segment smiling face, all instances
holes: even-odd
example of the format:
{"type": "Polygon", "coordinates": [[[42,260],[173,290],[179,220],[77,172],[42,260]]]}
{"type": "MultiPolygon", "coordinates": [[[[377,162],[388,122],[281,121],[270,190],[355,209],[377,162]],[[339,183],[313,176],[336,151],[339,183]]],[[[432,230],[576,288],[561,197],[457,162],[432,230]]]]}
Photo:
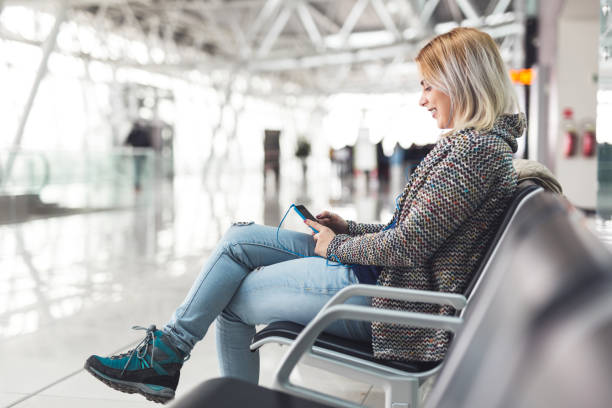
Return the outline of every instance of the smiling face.
{"type": "Polygon", "coordinates": [[[451,119],[451,100],[449,96],[440,90],[434,87],[425,80],[423,78],[420,82],[422,89],[422,94],[419,100],[419,105],[427,109],[431,113],[433,118],[437,120],[437,126],[441,129],[452,128],[453,124],[451,119]]]}

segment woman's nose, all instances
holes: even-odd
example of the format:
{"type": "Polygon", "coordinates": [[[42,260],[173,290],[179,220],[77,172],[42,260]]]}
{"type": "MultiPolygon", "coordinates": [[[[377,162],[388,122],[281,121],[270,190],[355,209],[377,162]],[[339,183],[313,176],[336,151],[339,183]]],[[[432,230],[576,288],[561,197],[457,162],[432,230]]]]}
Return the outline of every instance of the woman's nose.
{"type": "Polygon", "coordinates": [[[422,94],[419,100],[419,105],[423,107],[425,107],[425,106],[427,102],[427,100],[425,96],[423,95],[422,94]]]}

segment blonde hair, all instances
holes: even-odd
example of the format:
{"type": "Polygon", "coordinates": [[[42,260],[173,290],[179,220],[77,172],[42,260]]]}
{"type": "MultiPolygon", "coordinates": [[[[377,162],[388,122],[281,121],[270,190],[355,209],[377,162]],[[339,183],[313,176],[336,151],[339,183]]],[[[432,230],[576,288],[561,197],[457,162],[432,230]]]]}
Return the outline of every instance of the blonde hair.
{"type": "Polygon", "coordinates": [[[451,110],[449,120],[455,130],[472,127],[478,130],[487,130],[491,128],[498,117],[505,113],[515,113],[518,108],[517,97],[505,65],[495,42],[488,34],[473,28],[459,27],[436,37],[423,47],[415,59],[417,63],[423,79],[449,96],[451,101],[451,110]]]}

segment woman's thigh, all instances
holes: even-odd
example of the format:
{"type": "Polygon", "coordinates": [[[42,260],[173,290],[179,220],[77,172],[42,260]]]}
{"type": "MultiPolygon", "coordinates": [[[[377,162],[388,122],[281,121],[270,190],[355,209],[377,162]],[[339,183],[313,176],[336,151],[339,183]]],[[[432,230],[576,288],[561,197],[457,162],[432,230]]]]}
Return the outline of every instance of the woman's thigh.
{"type": "MultiPolygon", "coordinates": [[[[359,283],[351,269],[318,257],[308,257],[283,262],[255,269],[246,277],[224,312],[225,317],[238,320],[249,325],[267,324],[277,321],[290,321],[304,325],[308,324],[333,295],[347,286],[359,283]]],[[[363,322],[343,320],[331,324],[325,331],[340,336],[370,341],[371,337],[371,326],[369,322],[363,322]]],[[[370,305],[370,298],[356,297],[351,299],[346,303],[362,305],[370,305]]]]}
{"type": "Polygon", "coordinates": [[[294,231],[275,228],[249,222],[247,223],[235,223],[229,228],[220,241],[220,249],[232,254],[246,266],[252,269],[259,267],[295,259],[301,256],[314,256],[315,242],[311,235],[294,231]]]}

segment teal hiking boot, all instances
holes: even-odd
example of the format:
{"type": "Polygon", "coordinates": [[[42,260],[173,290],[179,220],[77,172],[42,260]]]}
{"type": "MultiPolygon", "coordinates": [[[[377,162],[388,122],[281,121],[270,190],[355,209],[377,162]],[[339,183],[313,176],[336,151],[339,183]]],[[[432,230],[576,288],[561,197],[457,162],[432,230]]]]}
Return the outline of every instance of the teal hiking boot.
{"type": "Polygon", "coordinates": [[[142,394],[146,399],[160,403],[165,403],[174,398],[180,375],[180,370],[184,361],[189,357],[171,344],[166,334],[153,325],[147,328],[134,325],[133,329],[146,330],[146,336],[135,348],[124,353],[108,357],[102,357],[95,355],[90,356],[85,363],[85,369],[98,379],[110,387],[122,392],[142,394]]]}

